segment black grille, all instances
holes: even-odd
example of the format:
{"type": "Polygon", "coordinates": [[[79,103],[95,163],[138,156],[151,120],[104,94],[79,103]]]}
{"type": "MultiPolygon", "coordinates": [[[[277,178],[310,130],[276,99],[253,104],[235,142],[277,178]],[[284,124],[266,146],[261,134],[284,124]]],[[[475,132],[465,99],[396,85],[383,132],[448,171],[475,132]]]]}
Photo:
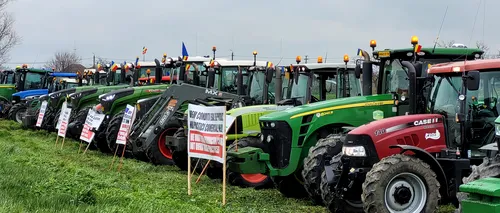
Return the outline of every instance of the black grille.
{"type": "Polygon", "coordinates": [[[283,121],[279,121],[273,122],[265,121],[267,122],[261,122],[261,131],[264,137],[263,143],[267,145],[268,147],[270,158],[270,162],[273,167],[279,169],[284,168],[288,166],[290,160],[292,139],[292,132],[290,127],[288,123],[283,121]],[[269,134],[273,139],[269,142],[266,141],[269,134]],[[271,127],[271,123],[275,123],[275,128],[271,127]]]}

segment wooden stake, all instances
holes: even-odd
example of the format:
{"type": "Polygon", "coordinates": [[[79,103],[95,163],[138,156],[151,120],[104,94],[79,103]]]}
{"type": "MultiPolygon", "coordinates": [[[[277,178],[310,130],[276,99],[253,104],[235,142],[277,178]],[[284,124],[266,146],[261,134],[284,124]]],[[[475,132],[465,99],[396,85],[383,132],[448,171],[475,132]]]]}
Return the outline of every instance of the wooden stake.
{"type": "Polygon", "coordinates": [[[111,165],[110,165],[109,169],[110,171],[114,163],[116,157],[117,149],[118,151],[118,146],[116,146],[114,154],[111,165]]]}
{"type": "Polygon", "coordinates": [[[198,183],[205,172],[210,162],[210,160],[209,160],[204,167],[202,171],[196,181],[196,185],[198,183]]]}
{"type": "Polygon", "coordinates": [[[57,146],[59,137],[57,134],[56,139],[55,146],[57,146]]]}
{"type": "Polygon", "coordinates": [[[79,149],[77,154],[79,154],[81,150],[83,142],[82,144],[82,141],[80,141],[79,149]]]}
{"type": "Polygon", "coordinates": [[[65,137],[63,137],[62,146],[61,144],[61,148],[62,150],[64,145],[65,139],[65,137]]]}
{"type": "Polygon", "coordinates": [[[192,194],[191,187],[191,159],[188,153],[188,195],[191,195],[192,194]]]}
{"type": "Polygon", "coordinates": [[[223,172],[223,184],[222,189],[223,193],[222,198],[222,205],[224,206],[226,203],[226,151],[224,151],[224,155],[223,172]]]}
{"type": "Polygon", "coordinates": [[[89,147],[91,143],[88,143],[88,144],[86,148],[83,153],[84,156],[89,147]]]}
{"type": "Polygon", "coordinates": [[[118,172],[119,172],[122,166],[123,162],[124,155],[126,147],[126,145],[124,145],[123,148],[121,156],[120,161],[118,168],[118,172]]]}
{"type": "Polygon", "coordinates": [[[191,174],[191,177],[193,175],[196,170],[197,167],[201,159],[198,159],[196,165],[195,163],[195,168],[194,166],[195,170],[194,168],[191,174]]]}

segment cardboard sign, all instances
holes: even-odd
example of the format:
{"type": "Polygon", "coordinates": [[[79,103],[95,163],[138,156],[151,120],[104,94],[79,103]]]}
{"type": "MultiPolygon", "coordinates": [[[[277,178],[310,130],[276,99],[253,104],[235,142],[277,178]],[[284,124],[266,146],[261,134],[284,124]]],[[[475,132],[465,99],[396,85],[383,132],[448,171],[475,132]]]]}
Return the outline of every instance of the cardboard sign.
{"type": "Polygon", "coordinates": [[[80,137],[80,139],[88,143],[91,143],[95,135],[95,132],[91,130],[93,129],[98,129],[104,119],[105,115],[103,114],[99,114],[94,111],[94,109],[89,109],[80,137]]]}
{"type": "Polygon", "coordinates": [[[135,119],[136,112],[134,107],[130,105],[127,105],[125,109],[124,115],[121,124],[117,137],[116,144],[120,144],[125,145],[132,125],[135,119]]]}
{"type": "Polygon", "coordinates": [[[40,110],[39,112],[37,121],[35,126],[37,127],[41,127],[41,126],[48,103],[47,101],[43,101],[41,105],[40,110]]]}
{"type": "Polygon", "coordinates": [[[59,116],[56,126],[56,129],[59,129],[62,119],[63,115],[62,117],[63,113],[61,112],[64,112],[67,107],[67,102],[65,102],[67,101],[63,102],[60,115],[59,116]]]}
{"type": "Polygon", "coordinates": [[[225,163],[226,135],[225,121],[226,115],[226,110],[224,106],[209,107],[189,104],[188,109],[188,124],[189,128],[188,133],[188,155],[192,157],[213,160],[221,163],[225,163]]]}
{"type": "Polygon", "coordinates": [[[61,112],[62,116],[62,118],[60,126],[58,132],[58,136],[65,137],[69,120],[71,112],[71,108],[66,108],[65,110],[61,112]]]}

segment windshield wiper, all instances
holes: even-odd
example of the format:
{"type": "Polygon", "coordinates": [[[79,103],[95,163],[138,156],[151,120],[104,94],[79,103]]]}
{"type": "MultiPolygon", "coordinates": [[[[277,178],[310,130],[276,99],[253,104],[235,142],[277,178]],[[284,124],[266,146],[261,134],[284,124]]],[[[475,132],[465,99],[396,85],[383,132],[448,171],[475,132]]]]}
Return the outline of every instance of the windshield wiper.
{"type": "Polygon", "coordinates": [[[446,79],[450,84],[457,94],[460,94],[458,90],[457,88],[456,90],[456,88],[452,83],[449,77],[446,77],[446,79]]]}

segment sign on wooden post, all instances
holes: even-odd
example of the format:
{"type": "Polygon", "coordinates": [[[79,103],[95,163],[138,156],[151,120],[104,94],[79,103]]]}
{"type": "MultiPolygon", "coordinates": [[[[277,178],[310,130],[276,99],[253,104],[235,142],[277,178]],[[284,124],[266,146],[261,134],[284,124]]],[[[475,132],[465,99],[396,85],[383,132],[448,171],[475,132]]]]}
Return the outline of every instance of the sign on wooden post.
{"type": "Polygon", "coordinates": [[[35,125],[37,127],[41,127],[42,122],[47,108],[48,102],[46,101],[42,101],[42,102],[38,116],[37,121],[35,125]]]}

